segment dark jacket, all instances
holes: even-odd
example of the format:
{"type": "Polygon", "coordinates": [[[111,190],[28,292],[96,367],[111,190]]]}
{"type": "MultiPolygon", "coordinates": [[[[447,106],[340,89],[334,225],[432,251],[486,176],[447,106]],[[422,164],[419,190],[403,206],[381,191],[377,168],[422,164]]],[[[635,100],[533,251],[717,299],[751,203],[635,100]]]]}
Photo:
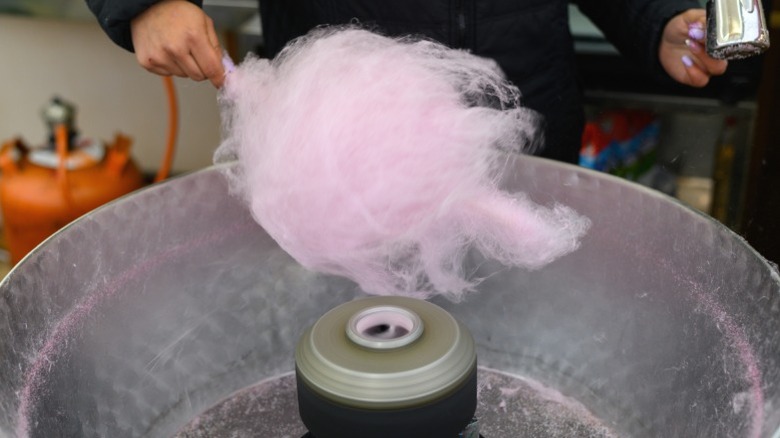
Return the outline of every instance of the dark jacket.
{"type": "MultiPolygon", "coordinates": [[[[576,162],[584,120],[576,69],[572,38],[569,32],[567,2],[561,0],[259,0],[266,48],[269,56],[274,56],[291,39],[306,33],[311,27],[322,24],[342,24],[356,21],[387,35],[418,34],[432,38],[455,48],[465,48],[478,55],[495,59],[507,75],[520,89],[523,95],[523,104],[541,113],[544,117],[545,146],[540,155],[563,161],[576,162]]],[[[578,0],[576,5],[598,25],[612,43],[626,56],[648,71],[662,76],[663,72],[657,58],[658,45],[663,28],[670,18],[687,9],[699,7],[697,0],[578,0]]],[[[128,22],[156,0],[86,0],[111,39],[128,50],[132,50],[128,22]]]]}

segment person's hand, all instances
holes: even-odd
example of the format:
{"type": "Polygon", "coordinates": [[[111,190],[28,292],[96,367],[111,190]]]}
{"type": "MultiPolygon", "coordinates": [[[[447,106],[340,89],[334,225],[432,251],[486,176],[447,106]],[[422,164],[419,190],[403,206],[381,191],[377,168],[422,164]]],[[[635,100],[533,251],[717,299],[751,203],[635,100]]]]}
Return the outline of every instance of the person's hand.
{"type": "Polygon", "coordinates": [[[714,59],[707,55],[704,47],[705,41],[706,15],[704,9],[691,9],[672,18],[665,27],[662,35],[658,53],[661,64],[667,73],[674,79],[680,83],[696,87],[703,87],[708,83],[711,76],[720,75],[724,73],[727,67],[727,61],[714,59]]]}
{"type": "Polygon", "coordinates": [[[217,88],[221,87],[224,81],[225,73],[221,60],[222,52],[212,21],[200,8],[186,0],[161,0],[131,21],[132,39],[137,59],[140,65],[149,71],[163,76],[174,75],[200,81],[207,79],[217,88]]]}

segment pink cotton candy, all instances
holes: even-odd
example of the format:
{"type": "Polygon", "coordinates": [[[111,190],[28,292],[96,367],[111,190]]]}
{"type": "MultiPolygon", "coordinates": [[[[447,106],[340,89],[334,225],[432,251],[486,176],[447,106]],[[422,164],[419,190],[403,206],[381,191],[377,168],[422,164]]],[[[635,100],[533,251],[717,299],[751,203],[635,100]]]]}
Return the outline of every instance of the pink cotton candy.
{"type": "Polygon", "coordinates": [[[455,300],[474,287],[476,280],[463,277],[463,257],[471,247],[506,264],[535,269],[575,249],[590,222],[565,206],[541,207],[520,194],[505,193],[496,186],[510,157],[533,146],[536,114],[519,106],[519,90],[506,82],[496,63],[425,40],[392,39],[352,27],[335,29],[320,28],[291,44],[273,61],[249,57],[229,73],[220,97],[225,135],[215,160],[239,159],[239,165],[231,179],[232,187],[245,198],[256,221],[296,260],[312,270],[349,277],[368,293],[426,297],[440,292],[455,300]]]}

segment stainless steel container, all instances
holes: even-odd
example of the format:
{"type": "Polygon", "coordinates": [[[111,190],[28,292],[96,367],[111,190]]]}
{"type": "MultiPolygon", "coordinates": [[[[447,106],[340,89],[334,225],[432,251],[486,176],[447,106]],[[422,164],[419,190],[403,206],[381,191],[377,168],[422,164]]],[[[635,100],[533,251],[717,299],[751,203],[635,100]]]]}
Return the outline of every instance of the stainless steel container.
{"type": "MultiPolygon", "coordinates": [[[[268,382],[265,392],[289,393],[277,376],[291,376],[295,345],[301,334],[329,309],[362,295],[351,282],[306,271],[287,256],[254,222],[239,201],[231,196],[218,166],[154,186],[102,208],[73,223],[32,252],[0,285],[0,435],[43,437],[169,437],[188,429],[184,436],[195,436],[199,415],[227,400],[244,397],[246,405],[224,430],[244,420],[274,414],[264,424],[294,422],[298,413],[281,404],[263,406],[263,394],[242,392],[259,382],[268,382]]],[[[523,190],[539,203],[564,202],[590,218],[593,224],[580,249],[537,272],[503,268],[474,256],[474,274],[487,277],[463,303],[435,300],[473,333],[481,368],[479,424],[484,437],[529,436],[576,436],[565,428],[530,425],[539,410],[512,397],[521,386],[538,390],[538,402],[570,408],[611,431],[598,436],[780,437],[780,279],[776,271],[740,238],[717,223],[663,195],[613,177],[538,158],[518,159],[513,178],[504,184],[512,190],[523,190]],[[488,369],[518,378],[493,378],[488,369]],[[508,426],[508,419],[524,414],[526,419],[508,426]]]]}
{"type": "Polygon", "coordinates": [[[770,47],[769,33],[761,0],[708,0],[706,7],[707,13],[707,27],[706,50],[711,57],[718,59],[741,59],[760,54],[770,47]]]}

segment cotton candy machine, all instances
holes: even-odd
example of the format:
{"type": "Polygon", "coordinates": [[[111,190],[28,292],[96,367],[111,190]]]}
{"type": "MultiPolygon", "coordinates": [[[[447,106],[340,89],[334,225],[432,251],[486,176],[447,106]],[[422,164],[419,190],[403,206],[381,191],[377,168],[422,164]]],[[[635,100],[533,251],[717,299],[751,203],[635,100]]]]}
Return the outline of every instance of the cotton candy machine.
{"type": "MultiPolygon", "coordinates": [[[[298,415],[294,369],[295,346],[305,330],[329,310],[362,295],[350,281],[307,272],[279,249],[228,191],[219,166],[143,190],[87,215],[44,243],[19,264],[0,286],[0,435],[40,437],[212,437],[217,436],[300,437],[307,433],[298,415]]],[[[485,277],[478,291],[459,304],[433,299],[473,333],[478,360],[477,411],[481,433],[485,438],[607,436],[658,437],[780,437],[780,280],[775,270],[731,231],[664,196],[612,177],[537,158],[522,158],[507,186],[544,204],[559,200],[592,219],[593,225],[578,250],[538,271],[505,269],[475,255],[470,259],[473,275],[485,277]]]]}

